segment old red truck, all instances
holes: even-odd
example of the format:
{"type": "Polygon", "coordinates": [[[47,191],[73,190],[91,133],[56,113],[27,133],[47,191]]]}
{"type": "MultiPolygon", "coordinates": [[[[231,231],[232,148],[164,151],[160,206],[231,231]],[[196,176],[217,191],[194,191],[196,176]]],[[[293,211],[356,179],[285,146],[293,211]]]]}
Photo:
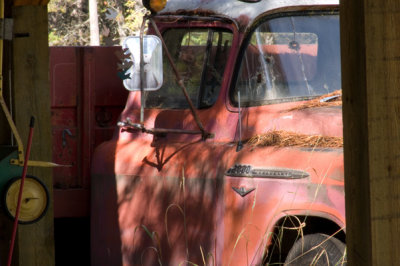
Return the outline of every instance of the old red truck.
{"type": "MultiPolygon", "coordinates": [[[[345,248],[345,214],[342,134],[340,42],[338,1],[328,0],[190,0],[169,0],[164,7],[156,1],[145,1],[153,13],[147,17],[149,34],[158,35],[165,45],[163,49],[163,81],[160,89],[148,92],[149,84],[139,80],[140,90],[129,92],[124,110],[120,114],[111,139],[97,146],[91,159],[91,265],[254,265],[280,263],[299,265],[308,265],[318,260],[333,265],[346,263],[345,248]]],[[[68,132],[60,131],[59,136],[71,142],[68,132]]],[[[101,112],[98,117],[105,120],[106,112],[101,112]]],[[[132,70],[124,73],[133,80],[132,70]]],[[[107,100],[108,95],[103,95],[100,101],[107,100]]],[[[143,69],[139,76],[144,77],[143,69]]]]}

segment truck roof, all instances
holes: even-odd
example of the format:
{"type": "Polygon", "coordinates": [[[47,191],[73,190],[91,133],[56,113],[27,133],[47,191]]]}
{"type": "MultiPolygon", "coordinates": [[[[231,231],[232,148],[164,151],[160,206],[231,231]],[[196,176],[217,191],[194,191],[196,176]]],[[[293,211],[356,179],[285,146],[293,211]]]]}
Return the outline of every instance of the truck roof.
{"type": "Polygon", "coordinates": [[[239,0],[168,0],[166,7],[158,15],[191,15],[225,17],[234,21],[239,25],[241,29],[245,29],[249,25],[260,15],[277,9],[299,10],[310,9],[318,9],[320,8],[339,5],[339,0],[261,0],[258,2],[247,2],[239,0]]]}

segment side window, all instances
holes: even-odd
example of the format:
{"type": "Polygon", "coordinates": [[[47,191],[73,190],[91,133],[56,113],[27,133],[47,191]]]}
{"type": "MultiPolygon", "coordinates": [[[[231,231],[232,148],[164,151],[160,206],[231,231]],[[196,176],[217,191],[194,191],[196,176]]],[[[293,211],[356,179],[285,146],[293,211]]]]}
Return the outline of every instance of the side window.
{"type": "Polygon", "coordinates": [[[300,15],[275,18],[262,22],[251,34],[247,41],[247,45],[242,55],[236,85],[231,91],[231,102],[237,106],[238,92],[240,92],[242,106],[253,106],[288,101],[304,100],[335,91],[341,88],[339,22],[337,15],[324,15],[317,12],[312,15],[300,15]]]}
{"type": "MultiPolygon", "coordinates": [[[[170,53],[183,80],[190,98],[197,108],[204,108],[212,106],[216,101],[219,93],[225,68],[225,63],[228,57],[232,42],[232,33],[222,29],[206,28],[180,28],[167,30],[164,34],[163,37],[170,53]]],[[[179,86],[178,85],[173,71],[165,57],[163,61],[164,67],[164,82],[162,87],[157,91],[147,93],[146,100],[146,107],[153,108],[164,108],[181,109],[188,108],[188,105],[179,86]]]]}

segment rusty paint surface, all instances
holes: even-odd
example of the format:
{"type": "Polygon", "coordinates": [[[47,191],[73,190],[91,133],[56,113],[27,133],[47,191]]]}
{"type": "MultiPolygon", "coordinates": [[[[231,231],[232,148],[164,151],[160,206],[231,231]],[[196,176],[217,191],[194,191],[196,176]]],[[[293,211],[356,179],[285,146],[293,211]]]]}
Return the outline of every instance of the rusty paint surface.
{"type": "MultiPolygon", "coordinates": [[[[116,251],[122,250],[122,257],[125,265],[136,265],[145,256],[144,263],[150,265],[156,263],[159,254],[161,262],[171,265],[177,265],[186,260],[196,263],[201,263],[200,245],[204,252],[213,254],[216,258],[217,265],[225,265],[228,261],[233,265],[246,265],[246,258],[250,258],[254,263],[261,261],[260,250],[269,239],[265,235],[282,214],[296,209],[301,214],[327,216],[344,226],[344,214],[343,174],[339,179],[337,173],[343,173],[342,150],[313,151],[289,148],[284,149],[260,148],[251,151],[249,146],[237,154],[234,146],[198,142],[170,145],[154,145],[146,141],[124,142],[109,143],[100,147],[99,152],[104,153],[109,152],[111,144],[116,153],[108,158],[115,161],[115,174],[105,175],[107,169],[98,169],[93,177],[96,181],[105,180],[113,185],[107,187],[108,193],[115,193],[113,202],[104,192],[105,184],[96,182],[92,189],[93,193],[92,197],[102,208],[95,214],[96,220],[102,221],[92,229],[94,234],[105,227],[117,226],[118,230],[113,237],[120,241],[116,251]],[[228,177],[223,174],[232,166],[239,163],[264,167],[272,166],[306,170],[310,175],[308,179],[290,180],[255,178],[228,177]],[[256,188],[254,192],[243,198],[231,189],[234,187],[256,188]],[[147,252],[154,245],[159,253],[147,252]],[[118,215],[111,215],[118,209],[118,215]],[[131,152],[140,149],[140,153],[131,152]]],[[[97,254],[105,254],[108,245],[101,241],[96,241],[94,248],[97,254]]],[[[95,263],[100,263],[108,258],[96,254],[95,263]]],[[[110,166],[114,163],[107,161],[110,166]]]]}
{"type": "MultiPolygon", "coordinates": [[[[144,135],[121,132],[118,140],[100,146],[97,155],[105,167],[94,169],[94,179],[106,180],[113,184],[108,188],[116,193],[112,202],[100,192],[106,185],[96,182],[92,188],[93,193],[92,198],[102,205],[113,205],[111,209],[102,209],[95,213],[96,220],[101,220],[102,227],[109,225],[110,218],[120,231],[114,237],[119,239],[124,265],[134,265],[145,257],[145,264],[155,264],[159,256],[165,264],[176,265],[186,260],[196,263],[202,263],[200,248],[216,257],[216,265],[226,265],[229,261],[233,265],[244,265],[248,262],[257,263],[261,261],[263,245],[270,240],[264,235],[271,230],[275,222],[284,214],[296,210],[298,215],[304,214],[328,217],[344,227],[343,156],[341,149],[330,149],[318,150],[295,148],[260,147],[253,149],[247,146],[237,154],[235,145],[213,141],[204,142],[194,139],[190,142],[182,142],[171,144],[170,140],[160,140],[144,135]],[[274,167],[294,169],[300,169],[309,173],[310,177],[304,179],[290,180],[263,178],[229,177],[225,175],[226,171],[236,164],[251,165],[257,167],[274,167]],[[255,188],[254,192],[242,198],[231,187],[255,188]],[[163,253],[144,252],[150,247],[157,244],[156,248],[163,253]],[[112,149],[116,152],[106,158],[100,154],[109,153],[112,149]],[[108,211],[118,210],[118,216],[109,215],[108,211]],[[154,232],[153,240],[147,231],[154,232]],[[190,254],[185,254],[188,247],[190,254]]],[[[95,246],[96,254],[104,254],[106,246],[100,241],[96,241],[95,246]]],[[[214,132],[223,131],[227,124],[221,123],[213,127],[214,132]]],[[[326,127],[313,126],[312,132],[322,132],[326,127]]],[[[100,263],[107,258],[99,256],[96,261],[100,263]]],[[[160,114],[154,113],[154,121],[160,114]]],[[[94,232],[101,229],[94,227],[94,232]]],[[[170,113],[170,119],[175,117],[170,113]]],[[[337,112],[338,118],[342,114],[337,112]]]]}
{"type": "MultiPolygon", "coordinates": [[[[176,265],[186,260],[197,263],[202,263],[200,247],[215,258],[217,265],[243,265],[260,262],[265,244],[270,240],[267,236],[276,221],[285,214],[298,215],[312,215],[329,218],[343,227],[345,216],[344,201],[343,158],[342,149],[314,149],[262,147],[253,148],[247,146],[237,154],[235,144],[214,140],[203,142],[195,138],[189,141],[187,136],[168,136],[161,140],[141,133],[120,132],[118,138],[99,147],[94,161],[99,162],[93,172],[92,200],[96,201],[98,205],[107,207],[92,211],[93,218],[102,222],[92,224],[93,234],[105,227],[117,230],[111,237],[117,241],[116,245],[109,245],[102,241],[91,242],[96,253],[95,263],[109,260],[117,254],[103,255],[109,248],[119,254],[122,250],[123,265],[134,265],[144,259],[145,264],[154,264],[159,258],[165,264],[176,265]],[[225,175],[226,171],[236,164],[251,165],[257,167],[275,167],[304,170],[311,176],[305,179],[287,180],[262,178],[230,177],[225,175]],[[231,187],[255,188],[255,191],[242,198],[231,187]],[[103,194],[107,183],[107,193],[113,193],[113,198],[103,194]],[[155,247],[160,253],[148,252],[150,247],[155,247]]],[[[307,111],[307,118],[318,123],[310,123],[307,128],[295,123],[279,123],[281,129],[289,128],[294,130],[312,133],[329,132],[341,136],[340,109],[328,110],[323,108],[319,110],[307,111]],[[331,115],[322,116],[325,112],[331,115]]],[[[222,139],[235,139],[236,125],[232,127],[232,121],[237,122],[237,116],[230,118],[231,112],[221,110],[215,118],[220,122],[209,128],[213,132],[225,132],[217,135],[222,139]]],[[[167,117],[171,120],[183,118],[174,111],[150,111],[146,113],[147,121],[157,121],[159,117],[167,117]]],[[[265,115],[260,121],[246,122],[247,126],[261,131],[266,129],[256,124],[268,124],[269,116],[265,115]]],[[[278,109],[270,115],[281,116],[278,109]]],[[[207,122],[207,114],[202,113],[202,117],[207,122]]],[[[216,113],[208,110],[208,117],[216,113]]]]}
{"type": "MultiPolygon", "coordinates": [[[[235,35],[217,102],[211,108],[198,110],[199,117],[206,130],[215,134],[214,138],[203,141],[200,136],[172,134],[156,136],[136,131],[117,130],[112,139],[100,145],[93,155],[91,190],[92,265],[154,265],[160,262],[164,265],[178,265],[190,262],[202,265],[204,261],[214,265],[259,265],[265,250],[271,239],[271,233],[279,219],[288,215],[314,216],[328,219],[341,228],[345,226],[343,159],[342,149],[255,147],[245,146],[240,152],[236,152],[238,137],[238,108],[230,105],[228,92],[235,62],[243,35],[229,21],[225,27],[231,28],[235,35]],[[227,176],[226,172],[236,164],[241,165],[251,165],[256,168],[281,168],[299,170],[309,173],[306,177],[297,179],[236,176],[227,176]],[[242,197],[231,187],[253,191],[242,197]]],[[[293,102],[242,108],[242,136],[244,140],[271,130],[285,130],[304,134],[342,137],[342,116],[341,107],[324,107],[295,110],[291,109],[304,102],[293,102]]],[[[249,4],[231,0],[218,5],[218,1],[169,1],[162,15],[175,13],[193,15],[194,11],[203,10],[238,18],[246,13],[249,17],[241,22],[245,26],[264,12],[295,5],[300,6],[315,5],[316,1],[265,1],[249,4]]],[[[146,109],[144,115],[146,128],[164,128],[188,130],[198,130],[189,110],[146,109]]],[[[120,117],[121,122],[129,118],[134,124],[139,122],[140,93],[134,91],[128,95],[126,106],[120,117]]],[[[162,30],[179,25],[177,21],[163,23],[162,19],[156,18],[162,30]]],[[[194,21],[196,25],[218,26],[220,22],[194,21]]],[[[321,1],[318,5],[336,4],[329,1],[321,1]]]]}

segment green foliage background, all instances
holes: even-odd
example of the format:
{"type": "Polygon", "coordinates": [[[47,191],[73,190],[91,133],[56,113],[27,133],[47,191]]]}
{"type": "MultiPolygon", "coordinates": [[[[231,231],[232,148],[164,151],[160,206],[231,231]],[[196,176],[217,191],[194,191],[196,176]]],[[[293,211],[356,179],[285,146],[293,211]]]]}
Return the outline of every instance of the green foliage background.
{"type": "MultiPolygon", "coordinates": [[[[90,44],[90,32],[88,8],[88,0],[50,0],[48,7],[49,31],[49,46],[85,46],[90,44]]],[[[143,15],[146,13],[146,9],[142,6],[141,0],[97,0],[100,37],[100,44],[106,46],[119,45],[122,39],[127,36],[138,34],[142,20],[143,15]]]]}

